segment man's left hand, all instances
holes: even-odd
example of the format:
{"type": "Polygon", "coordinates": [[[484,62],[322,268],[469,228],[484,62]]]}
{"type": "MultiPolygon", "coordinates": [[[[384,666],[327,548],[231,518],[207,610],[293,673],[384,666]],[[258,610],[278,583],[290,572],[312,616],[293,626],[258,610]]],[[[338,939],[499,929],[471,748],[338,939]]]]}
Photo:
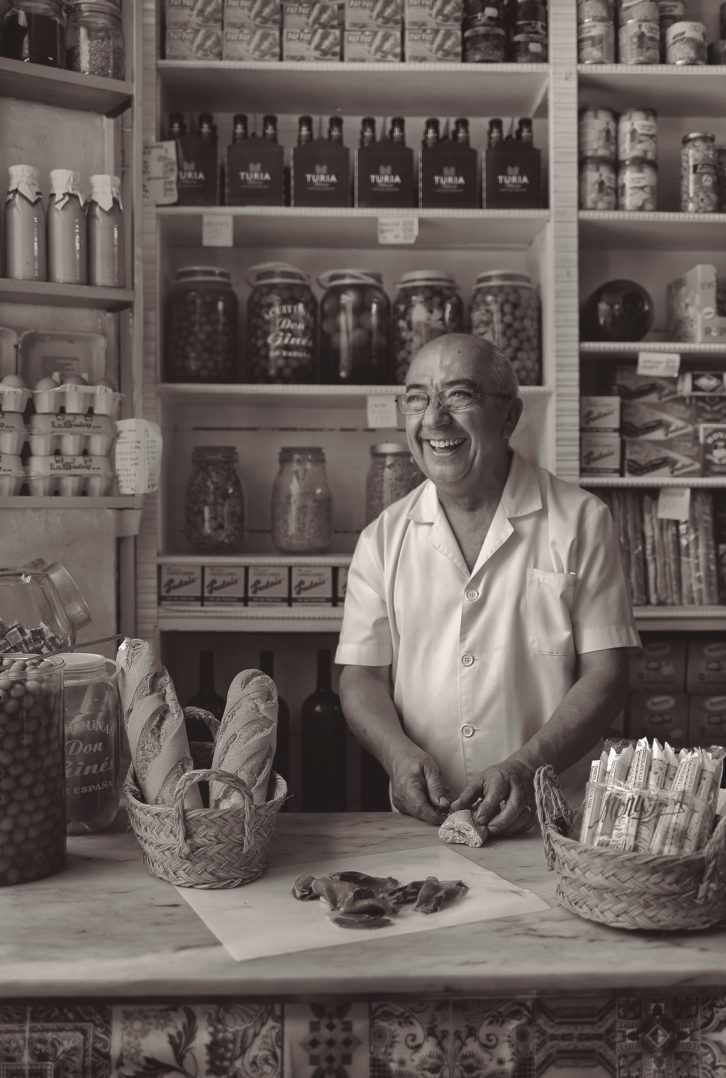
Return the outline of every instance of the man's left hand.
{"type": "Polygon", "coordinates": [[[536,820],[534,805],[533,772],[527,765],[519,761],[505,761],[500,764],[488,767],[477,780],[470,782],[451,806],[450,812],[470,808],[475,822],[479,826],[485,825],[490,834],[512,834],[528,830],[536,820]]]}

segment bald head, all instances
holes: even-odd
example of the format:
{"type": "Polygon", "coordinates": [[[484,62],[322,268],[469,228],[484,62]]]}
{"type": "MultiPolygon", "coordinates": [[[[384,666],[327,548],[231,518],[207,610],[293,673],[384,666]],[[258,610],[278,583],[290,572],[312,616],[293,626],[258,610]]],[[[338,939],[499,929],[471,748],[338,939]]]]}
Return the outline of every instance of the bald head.
{"type": "Polygon", "coordinates": [[[432,364],[445,366],[450,378],[456,373],[463,377],[472,377],[483,390],[516,398],[518,394],[518,380],[512,364],[493,344],[477,336],[461,333],[442,335],[427,342],[414,356],[407,372],[406,383],[421,381],[420,373],[425,372],[432,364]]]}

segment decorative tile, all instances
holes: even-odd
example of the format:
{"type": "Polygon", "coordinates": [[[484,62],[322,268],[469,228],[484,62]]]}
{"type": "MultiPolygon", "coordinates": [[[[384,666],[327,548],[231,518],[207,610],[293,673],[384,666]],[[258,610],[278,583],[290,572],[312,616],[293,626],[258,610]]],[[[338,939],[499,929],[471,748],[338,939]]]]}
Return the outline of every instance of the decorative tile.
{"type": "Polygon", "coordinates": [[[534,1078],[534,1032],[532,1003],[526,999],[482,999],[455,1001],[452,1006],[451,1039],[452,1064],[451,1071],[452,1078],[534,1078]]]}
{"type": "Polygon", "coordinates": [[[318,1001],[311,1003],[286,1003],[284,1007],[284,1061],[283,1074],[288,1078],[369,1078],[369,1018],[367,1004],[340,1001],[318,1001]]]}
{"type": "Polygon", "coordinates": [[[535,1004],[535,1071],[537,1078],[553,1078],[572,1073],[585,1075],[589,1078],[612,1078],[616,1074],[615,1049],[616,1007],[613,996],[583,994],[576,996],[538,998],[535,1004]]]}
{"type": "Polygon", "coordinates": [[[726,995],[713,995],[709,998],[705,996],[701,1001],[699,1014],[700,1052],[699,1056],[700,1078],[726,1078],[726,995]]]}
{"type": "Polygon", "coordinates": [[[448,1001],[421,1000],[376,1002],[370,1004],[370,1078],[449,1078],[451,1041],[450,1035],[451,1005],[448,1001]]]}
{"type": "Polygon", "coordinates": [[[211,1078],[282,1078],[282,1004],[273,1002],[229,1004],[225,1003],[208,1008],[206,1015],[209,1036],[206,1047],[207,1075],[211,1078]]]}
{"type": "Polygon", "coordinates": [[[5,1005],[0,1008],[0,1078],[83,1078],[109,1078],[111,1067],[110,1053],[111,1009],[105,1006],[62,1004],[5,1005]]]}
{"type": "Polygon", "coordinates": [[[617,1067],[616,1072],[617,1078],[701,1078],[700,1054],[700,1004],[696,997],[676,996],[659,999],[623,995],[617,999],[616,1054],[617,1067]]]}

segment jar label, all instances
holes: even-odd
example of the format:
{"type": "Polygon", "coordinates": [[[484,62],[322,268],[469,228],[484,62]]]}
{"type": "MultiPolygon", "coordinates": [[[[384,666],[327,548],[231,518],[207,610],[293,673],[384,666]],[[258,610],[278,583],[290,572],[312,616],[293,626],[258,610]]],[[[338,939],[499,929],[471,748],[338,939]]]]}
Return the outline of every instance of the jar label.
{"type": "Polygon", "coordinates": [[[98,809],[98,795],[107,795],[113,792],[115,784],[114,763],[113,758],[115,741],[111,715],[106,711],[99,714],[79,713],[72,718],[66,729],[65,750],[66,795],[73,815],[95,813],[98,809]]]}
{"type": "Polygon", "coordinates": [[[313,334],[311,321],[305,308],[298,303],[280,304],[271,311],[268,316],[270,324],[267,339],[270,359],[276,361],[290,359],[312,361],[313,351],[313,334]]]}

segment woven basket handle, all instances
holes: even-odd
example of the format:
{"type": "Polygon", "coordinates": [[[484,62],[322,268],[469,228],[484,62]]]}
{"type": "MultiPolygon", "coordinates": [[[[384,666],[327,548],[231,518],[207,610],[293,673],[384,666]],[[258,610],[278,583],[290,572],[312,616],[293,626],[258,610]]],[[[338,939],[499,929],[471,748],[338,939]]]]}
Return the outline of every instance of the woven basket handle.
{"type": "Polygon", "coordinates": [[[705,872],[698,891],[697,898],[699,902],[709,901],[726,887],[726,816],[721,816],[717,825],[703,849],[705,865],[705,872]]]}
{"type": "Polygon", "coordinates": [[[192,708],[184,708],[184,714],[187,718],[187,711],[193,711],[194,717],[204,723],[212,736],[214,742],[221,722],[209,711],[203,708],[194,707],[192,708]]]}
{"type": "Polygon", "coordinates": [[[184,795],[189,788],[201,781],[215,779],[236,790],[242,795],[243,801],[234,808],[241,810],[241,825],[243,832],[243,854],[248,853],[252,843],[250,817],[254,807],[252,794],[246,782],[238,776],[220,769],[196,769],[185,773],[180,777],[175,788],[173,806],[176,819],[177,851],[180,856],[187,856],[189,852],[186,829],[186,814],[184,804],[184,795]]]}
{"type": "Polygon", "coordinates": [[[537,815],[543,837],[545,857],[548,868],[553,869],[555,857],[550,834],[550,827],[563,836],[568,833],[572,824],[573,813],[562,793],[553,767],[548,764],[537,769],[534,776],[534,787],[537,815]]]}

